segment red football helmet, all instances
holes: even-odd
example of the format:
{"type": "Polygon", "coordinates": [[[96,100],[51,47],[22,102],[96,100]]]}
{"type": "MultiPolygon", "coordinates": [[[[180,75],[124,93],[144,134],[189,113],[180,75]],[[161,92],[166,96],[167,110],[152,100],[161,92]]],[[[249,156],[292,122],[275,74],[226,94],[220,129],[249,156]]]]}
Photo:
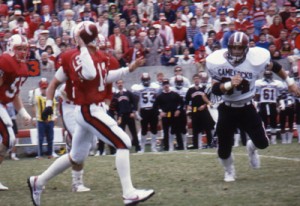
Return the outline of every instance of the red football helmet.
{"type": "Polygon", "coordinates": [[[241,32],[235,32],[235,33],[231,35],[228,41],[228,53],[227,58],[228,56],[228,61],[233,65],[237,65],[242,63],[245,59],[248,51],[249,51],[249,45],[248,47],[249,42],[249,38],[248,37],[245,33],[241,32]]]}
{"type": "Polygon", "coordinates": [[[8,39],[7,44],[7,52],[19,62],[26,62],[27,58],[28,58],[29,46],[28,41],[26,37],[18,34],[15,34],[8,39]]]}

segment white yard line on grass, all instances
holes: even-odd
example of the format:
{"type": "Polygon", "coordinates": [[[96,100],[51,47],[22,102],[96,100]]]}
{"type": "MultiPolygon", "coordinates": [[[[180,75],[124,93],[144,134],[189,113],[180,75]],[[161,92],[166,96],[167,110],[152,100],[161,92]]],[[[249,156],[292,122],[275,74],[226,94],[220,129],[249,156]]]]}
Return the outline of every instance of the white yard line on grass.
{"type": "MultiPolygon", "coordinates": [[[[212,155],[217,155],[217,153],[215,152],[207,152],[193,151],[189,151],[185,153],[182,151],[175,151],[171,152],[146,152],[142,154],[133,153],[132,155],[163,155],[179,153],[190,154],[195,154],[212,155]]],[[[283,160],[287,160],[296,162],[300,162],[300,158],[292,158],[276,156],[263,155],[259,155],[260,157],[274,159],[283,160]]],[[[239,153],[234,153],[234,155],[243,156],[249,156],[245,153],[246,154],[239,153]]]]}

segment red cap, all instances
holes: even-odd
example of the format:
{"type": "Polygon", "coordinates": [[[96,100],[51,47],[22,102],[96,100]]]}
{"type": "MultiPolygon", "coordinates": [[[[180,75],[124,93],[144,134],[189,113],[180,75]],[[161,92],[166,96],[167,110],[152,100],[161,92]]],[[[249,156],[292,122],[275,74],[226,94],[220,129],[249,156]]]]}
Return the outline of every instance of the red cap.
{"type": "Polygon", "coordinates": [[[127,5],[132,5],[133,3],[133,1],[129,0],[127,3],[127,5]]]}
{"type": "Polygon", "coordinates": [[[210,10],[210,12],[216,12],[216,8],[215,7],[211,7],[210,10]]]}
{"type": "Polygon", "coordinates": [[[204,45],[203,45],[199,47],[200,52],[201,51],[205,51],[206,50],[204,45]]]}
{"type": "Polygon", "coordinates": [[[285,6],[291,6],[291,3],[288,1],[287,1],[282,5],[285,6]]]}
{"type": "Polygon", "coordinates": [[[39,82],[39,87],[42,89],[46,89],[48,86],[48,82],[46,78],[41,78],[41,80],[39,82]]]}
{"type": "Polygon", "coordinates": [[[168,46],[166,46],[165,49],[165,51],[170,51],[172,49],[168,46]]]}
{"type": "Polygon", "coordinates": [[[148,19],[147,18],[143,18],[142,21],[143,22],[148,22],[148,19]]]}
{"type": "Polygon", "coordinates": [[[296,20],[297,23],[300,23],[300,18],[299,16],[296,20]]]}
{"type": "Polygon", "coordinates": [[[5,33],[4,32],[0,32],[0,37],[4,37],[5,35],[5,33]]]}
{"type": "Polygon", "coordinates": [[[246,29],[249,29],[254,28],[254,25],[252,24],[250,24],[246,26],[246,29]]]}
{"type": "Polygon", "coordinates": [[[297,13],[297,11],[296,7],[291,7],[289,11],[291,13],[297,13]]]}
{"type": "Polygon", "coordinates": [[[206,2],[202,5],[205,6],[209,6],[209,2],[206,2]]]}

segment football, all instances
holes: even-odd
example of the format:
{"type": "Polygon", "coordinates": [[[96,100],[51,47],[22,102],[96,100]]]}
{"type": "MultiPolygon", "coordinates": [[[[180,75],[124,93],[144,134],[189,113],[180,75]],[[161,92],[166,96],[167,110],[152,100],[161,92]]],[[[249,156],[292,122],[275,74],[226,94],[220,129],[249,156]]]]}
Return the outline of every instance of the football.
{"type": "Polygon", "coordinates": [[[80,32],[79,35],[85,44],[89,44],[91,42],[96,38],[98,34],[98,30],[95,24],[83,24],[82,27],[83,27],[80,32]]]}

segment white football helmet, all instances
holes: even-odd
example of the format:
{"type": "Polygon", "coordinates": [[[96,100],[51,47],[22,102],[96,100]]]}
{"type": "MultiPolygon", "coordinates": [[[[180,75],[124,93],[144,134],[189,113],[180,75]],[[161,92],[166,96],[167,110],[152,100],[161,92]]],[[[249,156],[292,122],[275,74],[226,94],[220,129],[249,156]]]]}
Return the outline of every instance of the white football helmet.
{"type": "Polygon", "coordinates": [[[29,46],[28,41],[26,37],[19,34],[15,34],[10,37],[7,42],[7,50],[8,54],[15,58],[18,62],[26,62],[27,58],[28,58],[29,46]]]}
{"type": "MultiPolygon", "coordinates": [[[[88,21],[83,21],[79,23],[74,27],[74,28],[72,32],[72,37],[73,37],[76,44],[77,46],[78,44],[78,38],[80,38],[79,35],[80,33],[85,27],[88,28],[88,25],[91,24],[95,24],[94,22],[88,21]]],[[[99,37],[97,36],[94,40],[87,44],[90,46],[94,46],[95,48],[97,45],[97,41],[95,40],[99,37]]]]}

